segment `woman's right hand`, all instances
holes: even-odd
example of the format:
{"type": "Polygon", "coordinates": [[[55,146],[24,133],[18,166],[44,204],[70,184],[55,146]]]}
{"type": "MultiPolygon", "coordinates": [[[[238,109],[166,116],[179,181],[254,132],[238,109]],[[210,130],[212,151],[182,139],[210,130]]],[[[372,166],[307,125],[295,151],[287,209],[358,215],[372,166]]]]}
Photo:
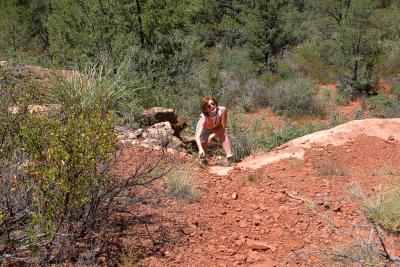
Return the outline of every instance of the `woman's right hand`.
{"type": "Polygon", "coordinates": [[[205,153],[203,149],[199,150],[199,158],[205,157],[205,153]]]}

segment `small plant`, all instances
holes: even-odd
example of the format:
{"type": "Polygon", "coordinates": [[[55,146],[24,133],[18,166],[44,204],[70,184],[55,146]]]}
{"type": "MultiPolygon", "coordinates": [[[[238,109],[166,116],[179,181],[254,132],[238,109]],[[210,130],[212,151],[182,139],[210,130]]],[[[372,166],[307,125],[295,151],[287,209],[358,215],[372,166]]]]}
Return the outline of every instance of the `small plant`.
{"type": "Polygon", "coordinates": [[[138,250],[132,242],[131,240],[124,248],[122,254],[121,258],[121,262],[120,266],[125,267],[132,267],[137,266],[137,265],[139,258],[139,252],[138,250]]]}
{"type": "Polygon", "coordinates": [[[326,160],[318,169],[320,174],[324,176],[346,176],[346,172],[341,165],[337,162],[333,160],[326,160]]]}
{"type": "Polygon", "coordinates": [[[400,172],[397,169],[389,167],[381,167],[372,173],[373,176],[391,176],[396,175],[400,172]]]}
{"type": "Polygon", "coordinates": [[[361,246],[355,242],[352,244],[350,244],[343,248],[334,255],[332,257],[334,261],[343,263],[350,267],[352,263],[357,262],[367,264],[364,266],[377,266],[382,261],[383,257],[376,252],[379,248],[378,244],[373,244],[361,246]]]}
{"type": "Polygon", "coordinates": [[[254,182],[261,178],[262,174],[259,172],[255,172],[257,173],[252,173],[247,176],[247,180],[251,182],[254,182]]]}
{"type": "Polygon", "coordinates": [[[353,197],[360,200],[361,199],[364,197],[364,193],[362,188],[360,184],[358,182],[354,184],[353,183],[352,187],[349,188],[349,191],[353,197]]]}
{"type": "Polygon", "coordinates": [[[196,202],[199,196],[197,191],[195,188],[194,183],[195,177],[194,173],[189,170],[183,169],[176,169],[178,170],[173,170],[168,174],[167,179],[167,194],[171,197],[180,201],[189,202],[196,202]]]}

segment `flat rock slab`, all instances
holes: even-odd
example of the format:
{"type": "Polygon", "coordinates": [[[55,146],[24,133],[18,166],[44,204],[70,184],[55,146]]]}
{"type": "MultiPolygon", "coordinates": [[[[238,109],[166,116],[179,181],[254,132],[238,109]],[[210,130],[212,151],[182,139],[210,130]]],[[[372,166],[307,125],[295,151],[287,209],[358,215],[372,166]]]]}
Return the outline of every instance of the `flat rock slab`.
{"type": "MultiPolygon", "coordinates": [[[[387,141],[400,141],[400,121],[399,117],[394,119],[376,119],[354,120],[330,129],[316,132],[290,141],[282,145],[274,150],[263,155],[255,156],[251,156],[244,159],[238,164],[236,168],[245,169],[252,169],[254,170],[283,159],[292,158],[303,159],[305,151],[313,146],[329,146],[327,145],[339,146],[347,143],[362,135],[377,137],[387,141]]],[[[209,168],[210,173],[212,173],[221,176],[227,175],[234,167],[213,166],[209,168]]]]}

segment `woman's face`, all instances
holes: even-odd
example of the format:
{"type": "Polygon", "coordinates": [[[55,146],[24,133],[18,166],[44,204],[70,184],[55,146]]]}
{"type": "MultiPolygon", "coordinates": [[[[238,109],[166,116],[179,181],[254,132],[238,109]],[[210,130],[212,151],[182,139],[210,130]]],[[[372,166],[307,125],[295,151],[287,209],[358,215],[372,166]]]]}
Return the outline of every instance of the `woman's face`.
{"type": "Polygon", "coordinates": [[[215,115],[217,111],[217,107],[216,103],[212,100],[209,100],[207,106],[207,111],[209,115],[213,116],[215,115]]]}

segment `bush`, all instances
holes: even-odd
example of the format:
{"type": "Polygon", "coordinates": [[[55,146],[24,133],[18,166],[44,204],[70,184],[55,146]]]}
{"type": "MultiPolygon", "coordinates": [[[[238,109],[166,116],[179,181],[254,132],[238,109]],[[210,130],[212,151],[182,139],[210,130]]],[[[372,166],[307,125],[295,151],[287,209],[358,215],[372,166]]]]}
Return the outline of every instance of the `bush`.
{"type": "Polygon", "coordinates": [[[113,68],[101,64],[87,67],[82,73],[78,72],[74,72],[72,77],[67,77],[61,73],[56,72],[57,83],[51,91],[51,102],[62,105],[68,109],[74,109],[77,113],[87,112],[88,110],[97,109],[106,112],[110,110],[116,111],[122,105],[132,99],[133,95],[133,90],[129,88],[129,83],[123,78],[126,74],[129,61],[128,58],[117,70],[113,68]]]}
{"type": "Polygon", "coordinates": [[[272,127],[269,127],[266,133],[263,138],[262,143],[263,150],[270,151],[289,141],[302,136],[318,131],[326,129],[326,126],[322,125],[307,124],[306,126],[300,126],[291,122],[287,122],[282,129],[278,131],[274,131],[272,127]]]}
{"type": "Polygon", "coordinates": [[[380,92],[378,92],[378,94],[369,98],[364,101],[364,105],[366,106],[366,109],[370,110],[373,116],[380,117],[400,117],[400,103],[398,99],[396,97],[388,95],[384,93],[380,92]]]}
{"type": "Polygon", "coordinates": [[[301,72],[305,75],[309,76],[323,83],[328,83],[333,82],[337,79],[338,73],[338,69],[333,67],[326,61],[322,55],[324,51],[322,46],[315,44],[309,43],[298,46],[295,51],[294,60],[294,64],[296,69],[301,72]]]}
{"type": "Polygon", "coordinates": [[[372,95],[376,93],[379,87],[378,82],[378,80],[375,76],[370,78],[359,79],[355,81],[351,79],[344,79],[337,87],[339,93],[342,97],[343,98],[345,103],[347,103],[352,99],[356,97],[372,95]]]}
{"type": "Polygon", "coordinates": [[[27,229],[30,236],[31,248],[40,247],[39,243],[44,242],[50,254],[57,238],[62,240],[61,233],[71,235],[85,223],[85,218],[94,214],[90,212],[95,212],[96,207],[87,208],[94,204],[96,195],[108,182],[101,172],[101,166],[106,166],[109,159],[109,153],[116,150],[116,137],[113,131],[113,116],[104,117],[93,111],[90,115],[70,115],[62,122],[35,115],[29,118],[21,130],[21,145],[30,160],[26,167],[33,182],[32,200],[35,207],[27,229]]]}
{"type": "Polygon", "coordinates": [[[297,78],[286,81],[281,82],[271,88],[271,90],[267,92],[267,98],[269,103],[276,112],[290,116],[309,115],[323,115],[324,111],[323,107],[316,96],[316,92],[317,88],[315,83],[309,79],[303,78],[297,78]]]}

